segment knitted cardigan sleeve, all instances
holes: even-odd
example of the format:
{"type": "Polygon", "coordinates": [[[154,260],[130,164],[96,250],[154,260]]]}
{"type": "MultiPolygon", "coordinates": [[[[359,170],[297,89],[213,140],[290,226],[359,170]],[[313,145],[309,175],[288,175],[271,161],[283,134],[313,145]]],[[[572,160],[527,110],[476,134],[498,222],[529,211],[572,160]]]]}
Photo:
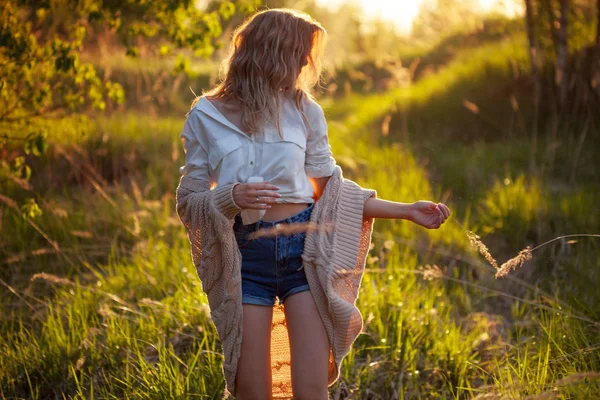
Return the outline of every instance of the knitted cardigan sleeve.
{"type": "Polygon", "coordinates": [[[326,186],[322,196],[315,206],[311,220],[318,221],[318,228],[316,232],[308,232],[302,257],[307,264],[305,270],[312,294],[324,324],[330,344],[330,358],[328,376],[329,386],[339,378],[341,364],[363,327],[362,316],[355,303],[358,295],[373,229],[374,218],[363,218],[364,203],[371,197],[376,198],[378,193],[373,189],[363,188],[353,181],[343,177],[341,168],[336,164],[332,177],[326,186]]]}
{"type": "MultiPolygon", "coordinates": [[[[225,377],[234,377],[241,348],[242,333],[241,272],[237,267],[241,262],[241,255],[237,247],[233,231],[234,217],[240,210],[231,199],[231,192],[235,184],[227,185],[210,190],[208,182],[183,175],[176,190],[176,212],[186,230],[191,247],[192,260],[202,284],[203,291],[207,293],[211,317],[218,332],[223,348],[224,357],[223,368],[225,377]]],[[[228,382],[228,386],[234,391],[234,382],[228,382]]]]}

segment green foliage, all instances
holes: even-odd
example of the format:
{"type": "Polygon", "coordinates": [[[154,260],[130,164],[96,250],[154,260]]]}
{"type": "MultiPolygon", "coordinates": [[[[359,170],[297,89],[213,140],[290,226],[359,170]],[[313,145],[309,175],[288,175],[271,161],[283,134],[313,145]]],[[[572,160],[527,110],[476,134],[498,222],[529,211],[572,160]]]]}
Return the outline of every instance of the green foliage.
{"type": "Polygon", "coordinates": [[[174,247],[160,240],[150,238],[137,248],[130,261],[108,264],[103,274],[97,273],[83,283],[78,279],[73,281],[51,275],[38,275],[34,286],[52,288],[55,293],[53,305],[49,307],[40,330],[33,330],[25,324],[11,323],[15,336],[0,336],[0,392],[4,397],[12,394],[22,397],[32,396],[35,392],[43,393],[45,397],[62,395],[91,397],[148,398],[188,398],[208,393],[216,394],[223,386],[220,365],[222,357],[218,352],[216,332],[210,323],[206,296],[198,289],[199,282],[193,270],[189,270],[188,253],[180,251],[187,238],[178,234],[174,247]],[[100,377],[103,382],[98,385],[93,381],[100,377]]]}
{"type": "Polygon", "coordinates": [[[479,222],[481,226],[481,232],[485,234],[500,233],[518,243],[523,243],[527,238],[527,234],[531,232],[537,219],[545,210],[544,196],[539,182],[533,179],[526,179],[523,174],[514,179],[507,177],[501,181],[497,180],[490,190],[482,200],[478,209],[479,213],[479,222]]]}
{"type": "MultiPolygon", "coordinates": [[[[560,25],[558,19],[560,15],[560,5],[558,1],[550,1],[532,0],[532,4],[534,19],[533,30],[539,46],[539,55],[547,60],[556,61],[556,49],[555,51],[556,31],[560,25]]],[[[568,9],[569,13],[567,17],[568,35],[567,37],[569,48],[574,49],[578,49],[593,43],[595,31],[595,16],[597,12],[597,3],[590,1],[570,1],[568,9]]]]}
{"type": "Polygon", "coordinates": [[[32,219],[39,216],[43,214],[42,210],[40,209],[38,205],[33,198],[28,198],[26,202],[26,203],[21,206],[21,211],[24,218],[28,218],[32,219]]]}
{"type": "Polygon", "coordinates": [[[593,232],[600,224],[600,214],[586,211],[593,210],[600,200],[600,193],[595,186],[586,188],[584,187],[571,190],[567,193],[563,193],[555,199],[558,204],[554,207],[557,213],[561,214],[566,225],[566,231],[571,232],[577,231],[588,232],[593,232]]]}
{"type": "MultiPolygon", "coordinates": [[[[546,172],[535,178],[520,175],[530,170],[530,140],[525,131],[517,137],[500,134],[504,127],[495,85],[511,81],[528,64],[522,32],[514,38],[450,54],[452,61],[414,83],[410,89],[398,88],[379,94],[323,98],[333,152],[346,177],[377,190],[380,198],[408,202],[424,198],[448,202],[453,216],[439,231],[427,231],[404,221],[377,221],[357,304],[364,318],[364,329],[343,363],[341,379],[330,391],[339,398],[416,398],[527,397],[598,398],[600,365],[598,315],[599,246],[594,241],[563,241],[536,251],[531,264],[502,281],[493,279],[493,271],[473,257],[463,230],[453,219],[471,228],[489,228],[490,251],[497,257],[498,241],[511,243],[511,254],[500,254],[498,260],[514,256],[513,250],[567,233],[597,232],[598,174],[592,162],[595,148],[586,142],[580,159],[588,172],[569,186],[557,172],[571,152],[558,148],[555,169],[538,164],[557,143],[540,141],[540,155],[533,162],[546,172]],[[397,122],[403,112],[414,121],[403,132],[397,122]],[[463,97],[475,102],[480,112],[476,117],[463,104],[463,97]],[[433,267],[422,265],[436,263],[443,274],[428,276],[433,267]],[[457,138],[476,137],[468,146],[457,138]],[[519,177],[505,185],[503,177],[519,177]]],[[[222,354],[206,302],[189,257],[189,242],[174,210],[174,191],[184,157],[178,137],[186,107],[180,106],[175,117],[152,118],[148,113],[131,112],[88,118],[79,114],[51,121],[37,119],[9,127],[0,125],[1,152],[8,154],[8,144],[18,139],[23,151],[12,159],[1,157],[2,167],[13,171],[6,190],[25,206],[13,208],[4,196],[0,200],[15,212],[0,213],[0,258],[0,398],[219,398],[224,385],[221,372],[222,354]],[[28,176],[39,195],[35,206],[19,179],[28,176]]],[[[131,77],[141,71],[154,82],[166,64],[113,57],[103,65],[111,67],[130,100],[135,86],[131,77]]],[[[175,46],[171,42],[161,53],[172,55],[175,46]]],[[[102,15],[94,14],[93,23],[100,23],[102,15]]],[[[159,34],[138,26],[144,34],[159,34]]],[[[60,68],[75,68],[63,60],[60,68]]]]}
{"type": "MultiPolygon", "coordinates": [[[[40,26],[48,17],[44,14],[44,19],[23,21],[21,15],[33,12],[16,1],[8,1],[0,12],[0,61],[3,67],[0,73],[0,80],[3,84],[0,88],[0,122],[7,123],[37,117],[49,118],[80,110],[84,108],[101,109],[105,107],[106,86],[98,77],[94,66],[80,62],[78,54],[87,31],[80,25],[69,25],[68,30],[61,35],[55,34],[39,35],[40,26]]],[[[38,11],[37,17],[43,14],[38,11]]],[[[117,95],[112,93],[114,99],[117,95]]]]}
{"type": "MultiPolygon", "coordinates": [[[[9,180],[21,187],[27,189],[31,188],[27,182],[31,176],[31,167],[25,163],[25,156],[21,155],[15,157],[12,161],[12,166],[10,161],[5,159],[0,160],[0,179],[9,180]]],[[[6,145],[9,140],[16,140],[22,144],[25,155],[31,155],[38,157],[45,153],[48,147],[47,138],[47,133],[41,129],[37,131],[32,131],[23,138],[16,138],[10,137],[5,133],[0,133],[0,148],[6,145]]]]}
{"type": "MultiPolygon", "coordinates": [[[[34,2],[10,0],[4,2],[0,14],[0,127],[3,132],[25,130],[26,137],[22,139],[3,133],[0,139],[0,149],[11,139],[22,144],[21,153],[39,157],[46,149],[46,132],[31,131],[30,122],[35,119],[49,120],[77,113],[92,113],[106,110],[108,101],[118,105],[124,101],[125,93],[121,84],[99,77],[96,65],[81,61],[81,52],[94,33],[108,28],[126,44],[126,56],[139,57],[137,44],[142,37],[152,46],[160,47],[160,54],[168,54],[166,42],[178,48],[190,48],[198,55],[207,57],[214,52],[214,39],[222,35],[222,24],[232,17],[236,10],[249,13],[257,3],[253,0],[224,1],[214,10],[200,10],[193,1],[164,0],[160,1],[110,1],[90,0],[73,5],[68,0],[34,2]]],[[[9,180],[26,189],[31,188],[27,183],[32,171],[19,155],[0,163],[0,180],[9,180]]],[[[180,55],[173,72],[190,72],[190,60],[180,55]]],[[[31,203],[24,205],[30,215],[35,215],[35,200],[31,197],[31,203]]]]}
{"type": "MultiPolygon", "coordinates": [[[[173,210],[174,171],[184,161],[177,135],[182,119],[153,120],[132,114],[99,119],[92,125],[82,124],[89,134],[61,137],[62,146],[75,145],[123,166],[120,184],[103,188],[110,200],[73,185],[60,184],[70,190],[47,194],[43,214],[37,220],[41,229],[59,243],[65,254],[34,254],[45,247],[44,238],[17,222],[8,226],[16,246],[30,236],[22,261],[12,261],[4,271],[19,294],[29,286],[28,294],[44,303],[39,314],[23,303],[21,309],[9,306],[18,299],[3,295],[0,317],[7,322],[0,330],[0,393],[5,397],[35,397],[35,393],[71,397],[167,398],[218,397],[224,386],[221,371],[222,357],[216,333],[208,315],[207,302],[190,263],[187,238],[173,210]],[[47,272],[30,281],[32,274],[47,272]],[[136,147],[145,150],[138,154],[132,152],[136,147]],[[165,149],[173,149],[168,158],[165,149]]],[[[557,387],[560,393],[598,393],[597,388],[565,382],[583,380],[583,372],[599,370],[597,355],[588,349],[600,339],[590,325],[561,313],[574,311],[550,297],[544,297],[556,311],[539,310],[536,302],[512,300],[484,279],[467,279],[470,266],[463,232],[452,222],[437,232],[424,231],[407,223],[378,220],[357,305],[364,316],[364,330],[343,363],[341,380],[332,389],[360,399],[375,393],[386,399],[397,392],[408,398],[464,398],[486,391],[514,397],[542,393],[557,387]],[[426,262],[440,264],[445,270],[444,279],[422,280],[419,266],[426,262]],[[514,305],[514,312],[503,313],[507,303],[514,305]],[[450,257],[439,255],[450,247],[450,257]]],[[[377,188],[380,197],[403,201],[434,196],[436,191],[420,161],[406,147],[378,144],[369,133],[374,121],[363,120],[361,125],[329,118],[330,135],[335,154],[347,176],[365,187],[377,188]]],[[[106,177],[111,174],[98,156],[95,168],[106,177]]],[[[60,157],[47,164],[61,178],[60,157]]],[[[74,169],[69,163],[63,171],[74,169]]]]}

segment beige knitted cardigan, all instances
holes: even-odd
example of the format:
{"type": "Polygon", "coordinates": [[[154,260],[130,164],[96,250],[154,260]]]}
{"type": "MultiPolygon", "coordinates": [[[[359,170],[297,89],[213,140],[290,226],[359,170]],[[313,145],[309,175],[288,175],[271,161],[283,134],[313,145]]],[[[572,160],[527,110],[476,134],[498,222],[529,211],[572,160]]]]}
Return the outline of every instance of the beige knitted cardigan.
{"type": "MultiPolygon", "coordinates": [[[[307,230],[303,255],[304,268],[311,292],[327,332],[330,347],[328,381],[329,387],[339,378],[340,364],[363,327],[362,315],[355,305],[370,244],[374,218],[362,219],[364,202],[371,197],[376,197],[376,190],[362,188],[353,181],[343,177],[341,168],[337,165],[334,172],[313,209],[310,220],[316,226],[316,230],[307,230]]],[[[235,380],[242,339],[241,255],[233,232],[234,216],[241,211],[231,197],[234,184],[224,185],[210,191],[207,183],[183,175],[180,180],[176,195],[177,214],[185,226],[191,246],[192,260],[202,284],[202,290],[207,294],[211,315],[224,351],[223,371],[226,383],[224,398],[230,394],[235,396],[235,380]]],[[[276,305],[274,309],[271,340],[271,363],[273,386],[273,398],[292,399],[290,351],[286,321],[282,305],[276,305]]]]}

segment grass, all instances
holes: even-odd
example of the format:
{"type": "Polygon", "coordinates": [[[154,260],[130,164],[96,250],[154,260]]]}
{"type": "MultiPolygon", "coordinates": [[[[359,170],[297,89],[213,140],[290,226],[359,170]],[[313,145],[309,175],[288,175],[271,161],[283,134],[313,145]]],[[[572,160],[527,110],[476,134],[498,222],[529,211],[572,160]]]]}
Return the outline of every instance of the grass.
{"type": "MultiPolygon", "coordinates": [[[[41,238],[15,218],[13,246],[30,242],[25,258],[8,266],[18,275],[4,275],[22,299],[7,291],[3,303],[0,349],[0,393],[5,397],[48,398],[60,395],[90,398],[218,398],[223,387],[218,340],[206,312],[206,299],[191,268],[186,237],[174,216],[172,187],[182,153],[164,155],[177,141],[177,122],[164,120],[156,124],[131,116],[123,120],[98,122],[98,132],[111,132],[115,155],[127,148],[144,148],[136,165],[141,180],[104,188],[106,199],[96,189],[76,186],[67,191],[49,195],[38,225],[54,239],[73,263],[71,267],[55,253],[34,255],[32,249],[48,247],[41,238]],[[90,231],[92,238],[72,235],[72,231],[90,231]],[[154,142],[146,147],[147,134],[154,142]],[[66,216],[57,209],[69,210],[66,216]]],[[[597,354],[590,350],[600,339],[599,331],[592,324],[561,314],[580,315],[582,307],[562,304],[559,297],[540,297],[538,290],[521,287],[520,301],[488,277],[494,273],[478,262],[459,224],[450,224],[438,231],[425,231],[405,222],[380,220],[376,224],[373,248],[361,287],[358,305],[365,319],[365,328],[342,366],[342,378],[330,392],[364,399],[375,394],[381,398],[467,398],[494,391],[506,395],[537,395],[557,387],[559,392],[575,396],[593,392],[590,378],[576,378],[599,368],[597,354]],[[425,282],[417,266],[435,262],[445,270],[443,278],[425,282]]],[[[331,144],[347,175],[366,187],[377,188],[380,197],[404,202],[439,196],[442,188],[430,185],[428,174],[408,148],[400,145],[372,147],[368,125],[357,136],[353,149],[343,146],[345,132],[331,120],[331,144]]],[[[102,149],[101,142],[81,143],[83,149],[102,149]]],[[[587,260],[583,259],[572,268],[579,271],[587,260]]],[[[585,201],[586,195],[573,195],[574,201],[585,201]]]]}
{"type": "MultiPolygon", "coordinates": [[[[595,283],[600,270],[599,245],[595,238],[559,239],[536,251],[532,260],[500,281],[494,278],[495,270],[472,249],[465,230],[478,232],[499,262],[512,258],[520,249],[569,233],[597,233],[600,223],[594,210],[598,200],[598,175],[593,171],[566,186],[564,175],[551,173],[533,178],[529,174],[529,137],[464,142],[443,137],[435,127],[454,121],[454,128],[474,117],[462,104],[463,93],[474,93],[486,80],[511,78],[510,57],[525,62],[517,40],[483,47],[458,56],[434,76],[424,77],[410,89],[402,88],[380,95],[324,100],[333,152],[345,175],[365,187],[376,188],[379,198],[407,202],[423,199],[442,199],[453,209],[453,218],[438,231],[427,231],[404,221],[378,220],[357,304],[364,317],[364,329],[342,364],[341,379],[329,390],[333,399],[450,398],[596,398],[600,392],[600,300],[595,283]],[[425,118],[424,110],[431,110],[428,123],[410,125],[408,140],[395,121],[407,106],[414,121],[425,118]],[[389,136],[382,135],[381,122],[391,114],[389,136]]],[[[139,112],[81,120],[66,120],[38,128],[50,130],[51,150],[34,164],[34,184],[44,214],[28,222],[2,204],[0,292],[0,398],[148,398],[220,398],[224,385],[219,341],[209,317],[206,297],[192,267],[187,237],[174,212],[178,167],[184,163],[178,135],[184,121],[182,116],[154,118],[139,112]]],[[[492,104],[479,102],[478,108],[494,122],[496,117],[492,104]]],[[[4,193],[17,199],[28,194],[9,186],[4,193]]],[[[492,128],[480,121],[481,136],[494,135],[492,128]]],[[[556,160],[569,157],[559,151],[556,160]]]]}

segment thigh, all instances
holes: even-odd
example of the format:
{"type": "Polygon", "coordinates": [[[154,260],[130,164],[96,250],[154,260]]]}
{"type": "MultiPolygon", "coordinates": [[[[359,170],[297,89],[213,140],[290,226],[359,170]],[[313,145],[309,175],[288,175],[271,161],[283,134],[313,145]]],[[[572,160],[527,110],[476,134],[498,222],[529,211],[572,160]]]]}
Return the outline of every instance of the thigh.
{"type": "Polygon", "coordinates": [[[263,306],[251,304],[243,304],[243,329],[240,358],[238,362],[236,378],[236,400],[263,398],[261,399],[267,399],[271,398],[271,385],[272,381],[270,363],[270,351],[271,329],[273,308],[269,306],[263,306]]]}
{"type": "Polygon", "coordinates": [[[284,310],[286,317],[290,341],[291,357],[292,383],[294,396],[298,398],[327,399],[327,393],[329,350],[329,343],[326,331],[311,294],[309,290],[291,295],[287,299],[284,304],[284,310]]]}

